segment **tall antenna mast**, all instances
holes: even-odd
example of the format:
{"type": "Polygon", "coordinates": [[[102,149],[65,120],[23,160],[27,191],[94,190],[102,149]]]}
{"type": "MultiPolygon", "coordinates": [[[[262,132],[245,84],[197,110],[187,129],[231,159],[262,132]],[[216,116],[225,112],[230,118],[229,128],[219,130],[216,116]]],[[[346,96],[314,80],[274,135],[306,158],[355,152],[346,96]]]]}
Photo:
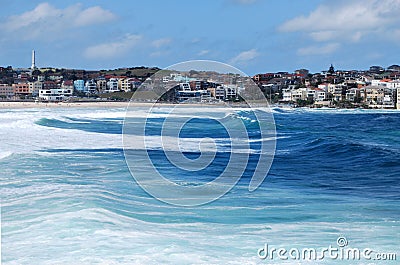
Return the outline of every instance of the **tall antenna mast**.
{"type": "Polygon", "coordinates": [[[31,69],[34,70],[36,69],[35,60],[35,50],[32,50],[32,62],[31,69]]]}

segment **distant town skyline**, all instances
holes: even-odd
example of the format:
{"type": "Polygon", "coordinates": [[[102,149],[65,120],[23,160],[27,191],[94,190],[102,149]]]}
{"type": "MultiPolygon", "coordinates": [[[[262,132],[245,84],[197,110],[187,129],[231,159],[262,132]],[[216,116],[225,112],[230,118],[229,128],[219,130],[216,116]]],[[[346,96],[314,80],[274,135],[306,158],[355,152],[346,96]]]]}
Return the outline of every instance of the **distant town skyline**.
{"type": "Polygon", "coordinates": [[[320,72],[333,64],[336,69],[361,70],[376,65],[386,67],[399,63],[396,55],[400,45],[400,31],[398,27],[400,6],[400,0],[363,0],[340,1],[304,0],[295,1],[227,0],[194,2],[174,1],[86,1],[82,3],[75,1],[18,1],[4,0],[0,12],[0,65],[27,68],[31,67],[32,50],[36,50],[36,67],[49,67],[95,70],[137,66],[155,66],[163,68],[182,61],[203,59],[219,61],[233,65],[249,75],[265,72],[292,71],[302,68],[308,69],[312,72],[320,72]]]}

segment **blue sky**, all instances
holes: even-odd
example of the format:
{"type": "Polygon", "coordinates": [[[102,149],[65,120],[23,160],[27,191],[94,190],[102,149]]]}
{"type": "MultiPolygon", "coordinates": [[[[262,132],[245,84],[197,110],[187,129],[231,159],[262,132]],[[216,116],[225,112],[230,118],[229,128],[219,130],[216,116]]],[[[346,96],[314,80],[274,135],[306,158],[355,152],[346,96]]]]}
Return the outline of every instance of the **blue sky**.
{"type": "Polygon", "coordinates": [[[314,72],[326,70],[332,62],[337,69],[366,69],[372,65],[381,65],[386,67],[392,64],[399,64],[400,32],[400,0],[344,0],[334,1],[312,0],[248,0],[158,1],[154,0],[138,1],[85,1],[59,0],[46,2],[32,0],[28,1],[0,0],[0,66],[29,67],[31,50],[35,48],[37,55],[37,66],[42,67],[47,66],[86,69],[105,69],[135,66],[157,66],[162,68],[179,62],[196,59],[214,60],[230,64],[250,75],[257,73],[276,71],[293,71],[299,68],[306,68],[314,72]]]}

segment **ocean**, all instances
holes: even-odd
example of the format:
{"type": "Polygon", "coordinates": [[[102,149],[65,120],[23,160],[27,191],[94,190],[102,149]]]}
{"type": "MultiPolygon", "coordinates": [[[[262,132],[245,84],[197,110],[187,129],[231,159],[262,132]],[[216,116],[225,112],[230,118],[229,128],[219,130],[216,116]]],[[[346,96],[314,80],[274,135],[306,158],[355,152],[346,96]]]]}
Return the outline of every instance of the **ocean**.
{"type": "MultiPolygon", "coordinates": [[[[218,109],[213,111],[208,119],[204,115],[187,123],[177,138],[186,139],[182,146],[173,145],[162,148],[156,144],[148,146],[149,157],[160,172],[176,182],[191,185],[208,182],[223,171],[224,163],[232,156],[224,127],[208,122],[216,113],[229,122],[242,121],[249,134],[250,148],[247,167],[236,185],[219,199],[197,206],[172,205],[156,199],[141,188],[132,176],[126,161],[122,136],[125,113],[123,108],[55,108],[51,109],[1,109],[0,116],[1,264],[258,264],[398,264],[400,235],[400,112],[387,110],[272,109],[276,127],[275,139],[258,139],[262,141],[276,141],[275,156],[267,177],[255,191],[249,192],[249,183],[260,155],[257,142],[260,128],[254,120],[254,113],[246,109],[218,109]],[[203,150],[196,140],[206,137],[214,144],[215,161],[203,170],[185,172],[166,162],[165,149],[182,153],[189,159],[199,159],[202,151],[207,152],[207,142],[203,150]],[[325,254],[321,260],[303,259],[295,253],[313,248],[318,251],[329,247],[338,249],[339,256],[325,254]],[[348,248],[359,248],[363,257],[348,261],[341,253],[348,248]],[[279,253],[270,250],[280,248],[288,251],[279,253]]],[[[168,112],[168,106],[165,111],[151,118],[146,132],[147,136],[157,136],[168,112]]],[[[145,109],[137,107],[137,116],[146,115],[145,109]]],[[[204,109],[192,108],[193,115],[204,109]]]]}

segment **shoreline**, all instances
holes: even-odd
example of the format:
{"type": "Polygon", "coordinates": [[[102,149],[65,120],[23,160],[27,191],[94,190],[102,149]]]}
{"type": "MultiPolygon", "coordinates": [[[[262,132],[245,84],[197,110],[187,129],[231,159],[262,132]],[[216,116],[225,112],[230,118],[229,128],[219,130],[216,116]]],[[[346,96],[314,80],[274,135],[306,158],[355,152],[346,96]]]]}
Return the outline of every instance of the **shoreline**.
{"type": "Polygon", "coordinates": [[[117,108],[122,107],[126,108],[128,106],[128,102],[47,102],[49,103],[41,102],[34,102],[14,101],[9,101],[5,102],[0,102],[0,109],[14,109],[37,108],[81,108],[100,107],[104,107],[117,108]]]}
{"type": "MultiPolygon", "coordinates": [[[[196,103],[185,103],[181,104],[173,103],[164,103],[125,101],[127,102],[117,101],[116,102],[110,101],[97,101],[89,102],[91,101],[75,102],[49,102],[13,101],[0,101],[0,109],[24,109],[37,108],[41,109],[52,108],[116,108],[139,107],[164,106],[168,107],[172,106],[189,107],[221,108],[247,108],[250,106],[243,104],[218,104],[196,103]]],[[[395,112],[400,111],[399,109],[385,108],[335,108],[323,107],[319,108],[305,107],[296,107],[298,108],[282,105],[270,105],[269,108],[274,109],[299,109],[322,110],[360,110],[391,111],[395,112]]],[[[257,109],[257,104],[252,107],[257,109]]],[[[262,108],[266,106],[258,106],[262,108]]]]}
{"type": "Polygon", "coordinates": [[[127,102],[118,101],[114,102],[110,101],[96,101],[88,102],[90,101],[76,102],[51,102],[11,101],[0,101],[0,109],[15,109],[44,108],[104,108],[118,108],[137,107],[165,106],[198,107],[209,107],[219,108],[230,107],[234,108],[249,107],[243,104],[232,105],[221,103],[223,104],[192,103],[185,103],[181,104],[173,103],[165,103],[145,102],[125,101],[127,102]]]}

